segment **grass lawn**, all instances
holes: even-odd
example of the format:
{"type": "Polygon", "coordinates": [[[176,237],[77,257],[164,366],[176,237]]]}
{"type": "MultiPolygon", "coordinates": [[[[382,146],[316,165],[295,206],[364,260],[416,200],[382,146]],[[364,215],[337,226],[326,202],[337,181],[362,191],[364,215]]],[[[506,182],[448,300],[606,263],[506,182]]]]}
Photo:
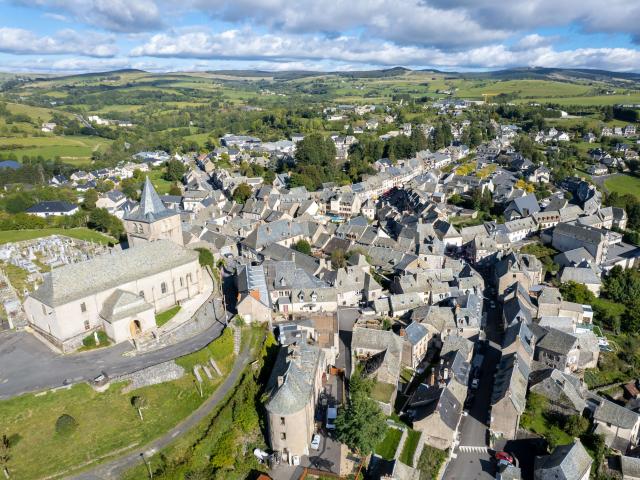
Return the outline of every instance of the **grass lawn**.
{"type": "Polygon", "coordinates": [[[400,457],[400,461],[406,465],[413,466],[414,456],[420,437],[421,433],[417,431],[413,430],[409,430],[400,457]]]}
{"type": "Polygon", "coordinates": [[[374,400],[384,403],[389,403],[393,394],[395,390],[395,386],[391,384],[380,382],[376,382],[372,389],[371,396],[374,400]]]}
{"type": "Polygon", "coordinates": [[[417,466],[421,473],[420,478],[422,480],[428,480],[438,478],[438,474],[448,455],[446,451],[440,450],[425,444],[422,451],[420,458],[418,459],[417,466]]]}
{"type": "Polygon", "coordinates": [[[392,460],[395,456],[396,451],[399,443],[402,436],[402,431],[393,427],[389,427],[382,442],[377,446],[375,452],[383,458],[387,460],[392,460]]]}
{"type": "Polygon", "coordinates": [[[535,433],[545,438],[549,443],[551,448],[555,448],[555,446],[568,444],[573,441],[573,437],[563,430],[563,426],[558,420],[554,414],[548,410],[546,398],[533,392],[530,392],[527,401],[526,409],[521,419],[521,426],[526,429],[535,433]]]}
{"type": "Polygon", "coordinates": [[[66,229],[60,228],[50,228],[31,230],[12,230],[0,231],[0,244],[34,239],[54,235],[62,235],[82,240],[95,242],[103,244],[112,244],[116,241],[113,238],[99,232],[83,227],[66,229]]]}
{"type": "Polygon", "coordinates": [[[181,305],[177,305],[165,311],[156,315],[155,318],[157,326],[160,327],[165,324],[175,316],[181,308],[181,305]]]}
{"type": "Polygon", "coordinates": [[[605,179],[604,185],[609,192],[616,192],[622,195],[626,194],[630,194],[640,198],[640,178],[631,175],[621,174],[605,179]]]}
{"type": "MultiPolygon", "coordinates": [[[[224,378],[214,376],[214,380],[203,382],[204,398],[200,396],[194,384],[194,377],[189,370],[180,380],[142,388],[125,394],[121,391],[125,383],[113,384],[105,393],[98,393],[86,384],[78,384],[69,389],[40,395],[28,394],[1,402],[2,421],[0,425],[0,433],[10,437],[17,434],[20,438],[11,451],[11,459],[8,465],[13,478],[34,479],[56,474],[67,476],[71,471],[99,461],[114,452],[125,450],[144,444],[165,432],[191,413],[217,388],[224,378]],[[63,414],[71,415],[79,425],[70,435],[62,437],[55,431],[56,419],[63,414]],[[144,421],[140,420],[136,411],[130,404],[133,395],[144,396],[147,406],[143,411],[144,421]]],[[[233,362],[233,343],[231,331],[227,329],[223,335],[204,349],[215,356],[219,367],[225,375],[231,370],[233,362]]],[[[201,351],[179,359],[181,364],[194,362],[194,358],[200,358],[201,351]]]]}

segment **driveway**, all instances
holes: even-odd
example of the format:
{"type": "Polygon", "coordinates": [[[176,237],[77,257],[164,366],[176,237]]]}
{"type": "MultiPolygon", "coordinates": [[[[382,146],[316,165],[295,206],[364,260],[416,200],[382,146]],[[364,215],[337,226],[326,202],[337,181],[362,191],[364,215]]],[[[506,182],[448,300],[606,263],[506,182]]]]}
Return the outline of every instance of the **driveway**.
{"type": "MultiPolygon", "coordinates": [[[[142,452],[147,458],[164,448],[194,427],[212,412],[225,397],[234,387],[246,365],[248,364],[251,357],[250,347],[246,345],[238,357],[230,374],[210,398],[182,422],[158,439],[135,451],[99,466],[89,471],[70,478],[74,480],[109,480],[119,478],[126,471],[142,463],[142,452]]],[[[153,459],[149,460],[153,469],[153,459]]]]}
{"type": "Polygon", "coordinates": [[[221,335],[224,328],[224,318],[202,332],[184,341],[152,352],[131,356],[123,356],[127,352],[132,351],[133,347],[127,342],[104,349],[67,355],[61,355],[56,353],[28,332],[18,332],[3,336],[0,342],[0,399],[5,399],[24,393],[58,387],[65,384],[92,380],[102,372],[106,372],[109,376],[114,377],[133,372],[189,354],[202,348],[221,335]]]}

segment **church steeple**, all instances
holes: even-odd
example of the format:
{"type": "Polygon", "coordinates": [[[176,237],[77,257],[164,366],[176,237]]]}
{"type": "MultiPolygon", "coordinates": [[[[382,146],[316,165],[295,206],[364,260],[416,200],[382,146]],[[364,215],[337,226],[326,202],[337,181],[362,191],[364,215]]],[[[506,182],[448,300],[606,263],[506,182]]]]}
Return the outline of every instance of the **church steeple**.
{"type": "Polygon", "coordinates": [[[139,209],[139,214],[150,220],[164,216],[169,213],[167,208],[165,207],[155,189],[148,176],[147,176],[143,187],[139,209]]]}

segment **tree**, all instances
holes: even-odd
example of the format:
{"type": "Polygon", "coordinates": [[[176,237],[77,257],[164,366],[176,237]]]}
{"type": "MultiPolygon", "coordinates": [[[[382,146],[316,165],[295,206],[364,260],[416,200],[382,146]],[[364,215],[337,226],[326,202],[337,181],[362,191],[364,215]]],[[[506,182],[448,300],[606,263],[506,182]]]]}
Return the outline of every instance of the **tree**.
{"type": "Polygon", "coordinates": [[[209,249],[205,248],[195,248],[199,253],[199,262],[202,267],[208,266],[213,268],[214,261],[214,257],[212,253],[209,249]]]}
{"type": "Polygon", "coordinates": [[[294,245],[294,249],[298,251],[307,255],[311,255],[312,251],[311,250],[311,246],[307,240],[301,239],[294,245]]]}
{"type": "Polygon", "coordinates": [[[344,268],[346,265],[346,255],[343,249],[338,248],[334,250],[331,254],[331,259],[332,267],[337,269],[338,268],[344,268]]]}
{"type": "Polygon", "coordinates": [[[347,408],[341,410],[336,420],[336,432],[339,440],[361,456],[365,456],[373,452],[374,448],[384,437],[387,427],[385,416],[376,402],[369,397],[372,386],[372,382],[361,377],[360,373],[356,372],[350,382],[350,393],[347,408]]]}
{"type": "Polygon", "coordinates": [[[96,208],[96,203],[99,197],[97,191],[94,189],[88,189],[84,196],[83,204],[83,208],[90,211],[96,208]]]}
{"type": "Polygon", "coordinates": [[[131,403],[132,407],[136,409],[140,418],[141,422],[143,419],[142,410],[147,407],[147,402],[145,397],[140,395],[136,395],[138,396],[133,396],[131,399],[131,403]]]}
{"type": "Polygon", "coordinates": [[[0,440],[0,465],[6,478],[10,478],[8,466],[9,462],[11,459],[11,454],[10,450],[12,446],[9,437],[5,434],[3,434],[0,440]]]}
{"type": "Polygon", "coordinates": [[[589,427],[589,421],[581,415],[577,414],[569,417],[565,423],[565,429],[567,433],[573,437],[578,437],[582,436],[586,432],[589,427]]]}
{"type": "Polygon", "coordinates": [[[564,299],[568,301],[583,304],[592,304],[595,299],[595,295],[585,285],[571,281],[569,281],[560,285],[560,291],[564,299]]]}
{"type": "Polygon", "coordinates": [[[178,160],[171,160],[167,162],[166,171],[164,175],[165,179],[172,182],[181,181],[182,178],[186,171],[186,167],[183,163],[178,160]]]}
{"type": "Polygon", "coordinates": [[[238,203],[244,204],[251,195],[252,191],[251,187],[247,183],[243,183],[237,186],[232,195],[233,200],[238,203]]]}
{"type": "Polygon", "coordinates": [[[138,192],[140,188],[141,184],[140,180],[133,177],[132,178],[124,179],[120,182],[120,188],[124,195],[134,200],[136,200],[140,197],[138,192]]]}
{"type": "Polygon", "coordinates": [[[90,212],[87,224],[88,227],[95,230],[108,233],[112,236],[117,239],[121,238],[125,232],[122,222],[116,217],[112,215],[104,208],[96,208],[90,212]]]}

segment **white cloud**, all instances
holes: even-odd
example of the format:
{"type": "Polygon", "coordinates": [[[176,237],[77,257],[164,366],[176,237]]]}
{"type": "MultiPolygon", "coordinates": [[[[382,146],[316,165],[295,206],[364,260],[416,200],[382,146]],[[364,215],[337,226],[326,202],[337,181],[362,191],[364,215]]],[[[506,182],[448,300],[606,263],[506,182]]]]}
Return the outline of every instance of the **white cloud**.
{"type": "Polygon", "coordinates": [[[41,8],[57,14],[64,12],[79,22],[116,32],[133,32],[153,30],[163,26],[163,14],[154,0],[16,0],[16,3],[27,6],[41,8]]]}
{"type": "Polygon", "coordinates": [[[62,30],[51,36],[39,36],[30,31],[16,28],[0,28],[0,52],[16,54],[77,54],[96,57],[113,57],[117,52],[117,48],[113,42],[113,39],[100,34],[93,34],[81,33],[68,29],[62,30]]]}
{"type": "Polygon", "coordinates": [[[623,48],[593,48],[559,51],[552,48],[544,37],[534,36],[525,37],[517,44],[510,48],[502,44],[494,44],[452,52],[430,47],[403,46],[388,42],[351,36],[341,36],[334,38],[315,36],[287,34],[258,34],[247,28],[240,30],[235,29],[214,33],[200,30],[171,34],[158,34],[151,37],[148,42],[133,49],[129,54],[134,57],[181,58],[212,60],[242,60],[246,62],[269,62],[274,65],[319,62],[329,62],[334,64],[425,67],[475,69],[527,66],[606,68],[617,70],[640,70],[640,51],[623,48]]]}

